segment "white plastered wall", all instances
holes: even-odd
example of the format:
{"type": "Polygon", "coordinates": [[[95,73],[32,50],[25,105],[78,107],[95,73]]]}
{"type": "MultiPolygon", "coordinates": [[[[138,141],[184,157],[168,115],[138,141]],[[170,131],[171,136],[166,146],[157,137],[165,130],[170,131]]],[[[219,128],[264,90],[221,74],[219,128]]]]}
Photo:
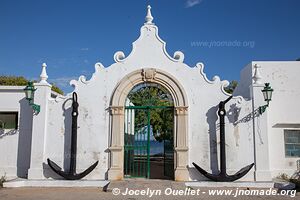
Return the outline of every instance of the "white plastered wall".
{"type": "Polygon", "coordinates": [[[32,111],[25,97],[22,86],[0,86],[0,112],[18,112],[18,130],[12,129],[1,129],[0,140],[0,150],[1,154],[0,159],[0,176],[4,176],[8,179],[19,177],[27,177],[27,175],[30,163],[31,145],[32,121],[32,111]]]}

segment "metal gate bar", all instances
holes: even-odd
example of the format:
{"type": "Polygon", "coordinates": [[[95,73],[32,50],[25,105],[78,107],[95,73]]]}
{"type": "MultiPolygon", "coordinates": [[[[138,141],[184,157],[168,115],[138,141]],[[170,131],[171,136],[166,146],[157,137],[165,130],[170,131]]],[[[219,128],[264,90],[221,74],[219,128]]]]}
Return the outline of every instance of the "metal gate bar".
{"type": "Polygon", "coordinates": [[[139,177],[150,178],[150,142],[151,126],[150,122],[151,120],[151,116],[150,109],[173,109],[173,106],[125,106],[125,113],[124,140],[124,177],[139,177]],[[144,117],[141,124],[135,124],[135,114],[142,114],[144,117]],[[138,113],[139,112],[145,112],[143,113],[138,113]]]}

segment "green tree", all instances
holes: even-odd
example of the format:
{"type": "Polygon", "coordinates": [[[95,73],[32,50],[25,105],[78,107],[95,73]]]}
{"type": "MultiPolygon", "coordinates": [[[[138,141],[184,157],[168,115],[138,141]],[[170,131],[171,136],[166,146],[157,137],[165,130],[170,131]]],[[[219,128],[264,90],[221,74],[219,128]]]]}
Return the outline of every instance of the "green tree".
{"type": "MultiPolygon", "coordinates": [[[[26,86],[28,82],[28,80],[22,76],[0,76],[0,85],[13,86],[26,86]]],[[[54,85],[52,85],[52,91],[54,91],[58,93],[63,95],[64,94],[62,90],[58,87],[54,85]]],[[[34,82],[36,82],[35,80],[34,82]]]]}
{"type": "Polygon", "coordinates": [[[23,86],[27,85],[28,81],[27,79],[21,76],[17,77],[18,76],[0,76],[0,85],[13,86],[23,86]]]}
{"type": "Polygon", "coordinates": [[[128,96],[128,97],[132,103],[136,106],[173,106],[173,101],[171,96],[168,91],[164,88],[160,87],[156,85],[149,85],[139,86],[139,85],[131,91],[128,96]]]}
{"type": "Polygon", "coordinates": [[[232,81],[231,81],[229,85],[223,89],[228,93],[231,94],[233,94],[233,93],[236,88],[238,84],[238,82],[234,80],[232,81]]]}
{"type": "MultiPolygon", "coordinates": [[[[173,101],[171,96],[166,89],[155,84],[150,85],[144,84],[146,85],[139,85],[135,88],[129,93],[128,97],[132,103],[136,106],[173,106],[173,101]]],[[[153,135],[157,141],[169,140],[173,140],[173,117],[174,113],[173,109],[162,109],[159,108],[155,109],[150,109],[150,123],[152,127],[153,135]]],[[[140,127],[147,124],[147,112],[137,111],[135,114],[135,124],[140,127]]]]}
{"type": "Polygon", "coordinates": [[[52,89],[51,87],[52,91],[59,93],[57,94],[59,94],[63,95],[64,93],[59,87],[52,83],[51,86],[52,84],[52,89]]]}

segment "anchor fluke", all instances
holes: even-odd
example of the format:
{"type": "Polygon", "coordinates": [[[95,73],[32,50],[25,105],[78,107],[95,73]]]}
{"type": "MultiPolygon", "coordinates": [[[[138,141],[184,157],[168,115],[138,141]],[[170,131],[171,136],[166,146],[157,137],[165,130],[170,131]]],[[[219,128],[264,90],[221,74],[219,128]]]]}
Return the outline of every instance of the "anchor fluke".
{"type": "Polygon", "coordinates": [[[207,178],[217,182],[231,182],[239,179],[246,175],[251,169],[254,165],[254,163],[251,164],[243,168],[233,175],[228,175],[227,173],[223,174],[220,173],[215,175],[210,173],[209,173],[203,169],[193,162],[192,164],[194,165],[197,170],[207,178]]]}
{"type": "Polygon", "coordinates": [[[98,163],[98,161],[97,161],[87,169],[81,173],[77,174],[75,171],[75,173],[67,172],[62,171],[55,162],[51,161],[48,157],[47,162],[51,169],[59,175],[68,180],[77,180],[81,179],[91,172],[97,165],[98,163]]]}

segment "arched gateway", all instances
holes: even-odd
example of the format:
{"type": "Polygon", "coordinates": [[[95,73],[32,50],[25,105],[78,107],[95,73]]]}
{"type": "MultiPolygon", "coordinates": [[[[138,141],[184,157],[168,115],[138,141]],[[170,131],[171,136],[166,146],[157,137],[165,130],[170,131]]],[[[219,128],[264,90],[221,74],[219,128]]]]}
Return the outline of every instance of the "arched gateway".
{"type": "Polygon", "coordinates": [[[174,154],[175,161],[174,159],[175,180],[188,180],[188,172],[186,167],[188,164],[188,146],[187,142],[188,138],[187,125],[188,121],[188,107],[187,98],[184,90],[180,83],[171,75],[161,70],[153,68],[144,68],[146,69],[137,70],[125,76],[118,84],[114,90],[111,100],[111,104],[110,108],[111,112],[111,139],[109,148],[111,155],[111,164],[108,175],[110,179],[114,180],[117,179],[122,179],[124,176],[124,121],[125,117],[124,113],[125,107],[125,102],[129,93],[135,86],[146,82],[159,84],[165,88],[171,95],[174,102],[174,154]]]}

